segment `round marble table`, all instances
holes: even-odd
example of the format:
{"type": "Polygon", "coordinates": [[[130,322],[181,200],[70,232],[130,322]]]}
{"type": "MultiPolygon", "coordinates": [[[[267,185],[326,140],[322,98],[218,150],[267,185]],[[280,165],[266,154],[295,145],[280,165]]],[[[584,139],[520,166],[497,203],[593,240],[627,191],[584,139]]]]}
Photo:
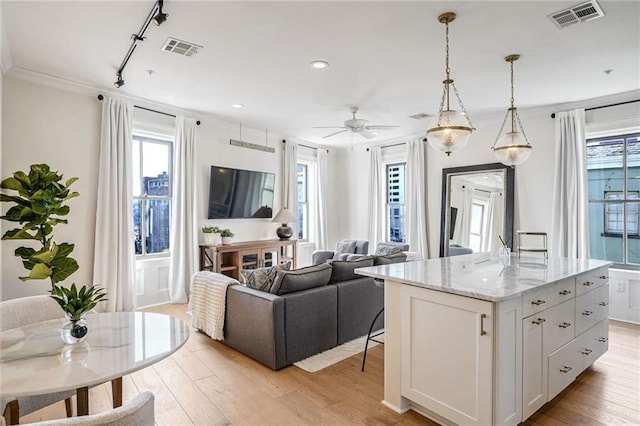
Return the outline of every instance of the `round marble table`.
{"type": "Polygon", "coordinates": [[[75,345],[66,345],[60,338],[60,328],[67,322],[65,318],[26,325],[0,333],[0,397],[15,397],[44,394],[73,389],[77,390],[78,415],[88,415],[88,388],[112,380],[114,408],[122,404],[122,377],[164,359],[182,347],[189,337],[189,327],[180,319],[162,314],[142,312],[93,313],[86,316],[89,326],[89,333],[84,341],[75,345]]]}

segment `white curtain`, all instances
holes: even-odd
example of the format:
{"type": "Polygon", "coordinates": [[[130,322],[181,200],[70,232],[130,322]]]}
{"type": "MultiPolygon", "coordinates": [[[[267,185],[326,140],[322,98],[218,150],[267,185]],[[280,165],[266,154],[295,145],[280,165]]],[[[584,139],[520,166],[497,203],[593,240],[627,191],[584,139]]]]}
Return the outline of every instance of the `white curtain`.
{"type": "Polygon", "coordinates": [[[459,210],[458,216],[461,216],[460,221],[461,222],[460,229],[461,235],[460,241],[460,245],[464,247],[469,247],[470,241],[471,218],[473,202],[474,189],[468,185],[462,186],[462,208],[460,212],[459,210]]]}
{"type": "Polygon", "coordinates": [[[428,219],[426,175],[427,171],[426,151],[422,140],[418,139],[407,142],[408,149],[407,153],[405,206],[407,242],[408,242],[410,251],[421,253],[425,259],[429,258],[428,231],[428,219]]]}
{"type": "Polygon", "coordinates": [[[370,252],[373,252],[379,242],[385,242],[387,233],[385,231],[386,220],[385,177],[382,162],[382,152],[380,146],[370,148],[370,168],[369,191],[369,236],[368,234],[370,252]]]}
{"type": "Polygon", "coordinates": [[[135,309],[135,266],[132,198],[132,124],[133,106],[121,100],[105,97],[102,107],[102,123],[97,198],[93,276],[93,284],[103,286],[108,294],[108,302],[98,305],[98,310],[115,311],[131,311],[135,309]]]}
{"type": "MultiPolygon", "coordinates": [[[[298,202],[297,179],[297,142],[286,141],[283,156],[283,198],[282,207],[288,208],[297,218],[298,212],[298,202]]],[[[298,222],[289,225],[294,229],[294,236],[297,236],[298,222]]]]}
{"type": "Polygon", "coordinates": [[[485,216],[487,219],[487,224],[483,238],[483,243],[482,252],[490,252],[494,246],[495,240],[497,240],[496,236],[500,231],[494,232],[494,228],[496,230],[500,229],[497,224],[499,217],[503,215],[497,210],[501,205],[501,194],[498,192],[491,192],[489,195],[489,199],[487,205],[487,210],[485,216]]]}
{"type": "Polygon", "coordinates": [[[315,242],[316,244],[316,249],[328,249],[327,244],[328,240],[327,233],[327,181],[328,177],[327,166],[327,150],[319,148],[317,150],[317,177],[316,181],[317,185],[317,201],[315,242]]]}
{"type": "Polygon", "coordinates": [[[551,244],[552,253],[557,256],[576,258],[589,258],[589,240],[587,194],[586,159],[585,117],[583,108],[556,114],[555,129],[556,148],[555,153],[555,170],[551,244]]]}
{"type": "Polygon", "coordinates": [[[176,119],[176,134],[173,153],[172,200],[171,215],[171,239],[169,277],[169,298],[172,303],[186,303],[188,287],[191,277],[197,270],[196,262],[197,258],[196,248],[198,244],[197,224],[198,220],[196,198],[196,157],[195,153],[196,129],[196,119],[179,116],[176,119]]]}

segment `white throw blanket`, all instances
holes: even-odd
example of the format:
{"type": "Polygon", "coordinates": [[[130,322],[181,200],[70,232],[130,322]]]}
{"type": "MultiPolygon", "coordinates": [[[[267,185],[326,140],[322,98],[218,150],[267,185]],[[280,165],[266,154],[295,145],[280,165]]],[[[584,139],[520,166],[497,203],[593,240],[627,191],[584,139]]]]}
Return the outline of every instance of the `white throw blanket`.
{"type": "Polygon", "coordinates": [[[191,287],[191,299],[190,303],[192,314],[192,326],[204,332],[212,338],[216,340],[223,340],[223,332],[226,302],[226,290],[229,285],[239,284],[238,281],[225,275],[208,271],[201,271],[196,273],[192,276],[191,287]]]}

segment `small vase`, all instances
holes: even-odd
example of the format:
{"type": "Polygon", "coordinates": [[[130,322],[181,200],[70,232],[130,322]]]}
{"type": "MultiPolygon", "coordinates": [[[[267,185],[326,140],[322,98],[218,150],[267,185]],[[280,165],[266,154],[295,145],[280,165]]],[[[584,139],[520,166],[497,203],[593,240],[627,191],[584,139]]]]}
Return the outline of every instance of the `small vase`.
{"type": "Polygon", "coordinates": [[[63,341],[68,344],[76,344],[82,342],[86,337],[88,333],[88,322],[83,318],[76,320],[72,320],[63,326],[61,332],[61,336],[63,341]]]}
{"type": "Polygon", "coordinates": [[[219,233],[204,233],[204,237],[205,245],[213,246],[214,245],[218,245],[220,244],[220,240],[221,238],[219,233]]]}
{"type": "Polygon", "coordinates": [[[232,237],[222,237],[222,244],[230,244],[232,239],[232,237]]]}

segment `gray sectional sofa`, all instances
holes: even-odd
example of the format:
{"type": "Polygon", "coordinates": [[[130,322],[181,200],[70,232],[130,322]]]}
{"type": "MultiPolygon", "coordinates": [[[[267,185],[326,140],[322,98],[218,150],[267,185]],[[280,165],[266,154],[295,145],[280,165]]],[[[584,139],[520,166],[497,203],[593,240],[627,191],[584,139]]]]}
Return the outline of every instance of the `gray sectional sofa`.
{"type": "MultiPolygon", "coordinates": [[[[238,285],[228,287],[227,292],[223,343],[275,370],[288,366],[298,361],[367,334],[372,320],[384,305],[384,289],[375,285],[372,278],[358,276],[352,271],[356,268],[407,260],[405,256],[395,254],[392,258],[367,256],[354,261],[335,261],[293,271],[279,271],[270,290],[278,294],[238,285]]],[[[384,326],[381,317],[373,328],[377,330],[384,326]]]]}

